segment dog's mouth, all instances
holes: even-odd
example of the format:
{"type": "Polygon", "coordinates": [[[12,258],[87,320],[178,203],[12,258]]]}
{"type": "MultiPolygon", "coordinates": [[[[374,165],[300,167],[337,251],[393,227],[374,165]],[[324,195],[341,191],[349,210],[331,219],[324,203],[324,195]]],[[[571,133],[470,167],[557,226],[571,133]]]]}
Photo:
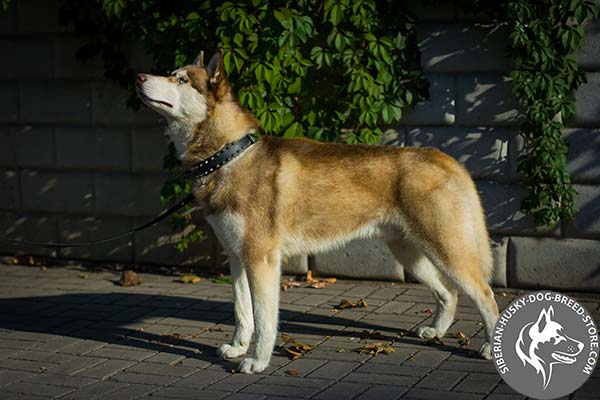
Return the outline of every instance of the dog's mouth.
{"type": "Polygon", "coordinates": [[[554,359],[562,363],[567,364],[572,364],[576,362],[576,359],[570,355],[562,352],[554,352],[551,354],[554,359]]]}
{"type": "Polygon", "coordinates": [[[140,97],[144,100],[151,102],[157,103],[173,109],[173,105],[165,101],[161,100],[154,99],[146,95],[143,91],[138,85],[137,88],[137,92],[140,97]]]}

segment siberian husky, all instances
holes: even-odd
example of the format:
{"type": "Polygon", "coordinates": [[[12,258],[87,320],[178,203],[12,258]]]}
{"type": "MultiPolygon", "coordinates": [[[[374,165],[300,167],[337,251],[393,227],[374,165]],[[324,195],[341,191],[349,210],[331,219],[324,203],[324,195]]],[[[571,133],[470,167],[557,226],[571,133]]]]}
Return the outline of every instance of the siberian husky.
{"type": "MultiPolygon", "coordinates": [[[[228,164],[195,182],[194,194],[205,210],[206,218],[228,253],[233,285],[236,326],[232,341],[218,348],[218,354],[224,358],[236,358],[245,354],[255,332],[254,354],[240,362],[239,370],[244,373],[258,373],[267,368],[276,341],[280,284],[280,262],[283,257],[332,249],[356,238],[380,238],[386,241],[399,263],[433,292],[437,305],[431,326],[420,326],[416,333],[423,338],[442,337],[453,321],[457,303],[457,291],[461,290],[474,301],[484,321],[487,338],[479,353],[487,359],[491,358],[489,345],[498,310],[489,282],[492,270],[492,255],[481,204],[473,181],[467,171],[454,159],[435,149],[322,143],[306,139],[285,139],[264,136],[228,164]]],[[[166,118],[170,137],[184,165],[193,165],[259,128],[259,121],[237,102],[224,71],[222,49],[205,66],[202,51],[194,63],[165,76],[138,74],[136,83],[139,96],[146,105],[166,118]]]]}

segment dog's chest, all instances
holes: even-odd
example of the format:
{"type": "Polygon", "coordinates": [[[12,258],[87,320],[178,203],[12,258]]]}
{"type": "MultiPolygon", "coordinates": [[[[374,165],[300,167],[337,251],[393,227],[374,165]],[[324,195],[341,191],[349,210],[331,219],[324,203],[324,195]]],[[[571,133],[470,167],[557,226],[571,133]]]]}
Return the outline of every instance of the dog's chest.
{"type": "Polygon", "coordinates": [[[244,218],[238,213],[230,211],[225,211],[217,213],[207,214],[206,217],[207,222],[209,223],[215,234],[225,249],[231,254],[241,254],[243,246],[245,223],[244,218]]]}

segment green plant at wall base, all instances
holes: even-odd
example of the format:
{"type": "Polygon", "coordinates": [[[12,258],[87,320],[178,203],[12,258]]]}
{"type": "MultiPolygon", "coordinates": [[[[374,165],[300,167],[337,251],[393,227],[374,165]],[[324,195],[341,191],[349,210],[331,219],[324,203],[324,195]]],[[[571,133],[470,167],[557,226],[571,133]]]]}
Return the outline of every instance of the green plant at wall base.
{"type": "MultiPolygon", "coordinates": [[[[300,0],[293,2],[260,0],[224,2],[200,0],[196,1],[104,0],[66,0],[61,11],[61,21],[73,26],[77,35],[88,39],[77,55],[84,59],[100,55],[104,61],[106,76],[133,91],[133,73],[127,53],[128,38],[136,38],[153,57],[154,71],[163,73],[191,62],[201,48],[207,51],[223,48],[225,68],[242,104],[251,109],[260,120],[263,134],[289,137],[309,137],[324,141],[346,141],[350,143],[378,143],[382,133],[381,126],[398,122],[404,109],[426,99],[428,85],[420,68],[414,20],[393,1],[377,0],[300,0]]],[[[168,203],[191,190],[190,182],[173,179],[180,167],[171,148],[165,160],[165,168],[172,173],[162,190],[161,199],[168,203]]],[[[196,229],[184,235],[178,246],[181,251],[201,236],[196,229]]],[[[172,222],[176,230],[186,227],[189,219],[177,214],[172,222]]],[[[133,95],[130,103],[135,106],[137,101],[133,95]]]]}
{"type": "Polygon", "coordinates": [[[560,134],[565,121],[574,114],[574,92],[585,80],[585,74],[578,67],[573,54],[580,47],[583,36],[583,22],[597,15],[597,9],[594,1],[584,0],[512,0],[506,5],[507,19],[512,25],[510,50],[513,62],[511,74],[514,94],[520,101],[525,111],[526,121],[521,127],[519,133],[524,139],[524,154],[518,158],[518,170],[527,178],[530,190],[522,205],[522,211],[533,216],[537,225],[550,225],[574,217],[574,191],[566,164],[567,147],[560,134]]]}

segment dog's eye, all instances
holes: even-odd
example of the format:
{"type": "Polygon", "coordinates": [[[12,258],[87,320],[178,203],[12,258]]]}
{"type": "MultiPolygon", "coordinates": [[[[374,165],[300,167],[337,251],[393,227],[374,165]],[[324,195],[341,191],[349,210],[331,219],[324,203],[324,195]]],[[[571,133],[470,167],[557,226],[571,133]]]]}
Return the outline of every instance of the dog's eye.
{"type": "Polygon", "coordinates": [[[188,81],[187,79],[183,77],[179,77],[178,80],[178,81],[180,84],[187,83],[188,81]]]}

